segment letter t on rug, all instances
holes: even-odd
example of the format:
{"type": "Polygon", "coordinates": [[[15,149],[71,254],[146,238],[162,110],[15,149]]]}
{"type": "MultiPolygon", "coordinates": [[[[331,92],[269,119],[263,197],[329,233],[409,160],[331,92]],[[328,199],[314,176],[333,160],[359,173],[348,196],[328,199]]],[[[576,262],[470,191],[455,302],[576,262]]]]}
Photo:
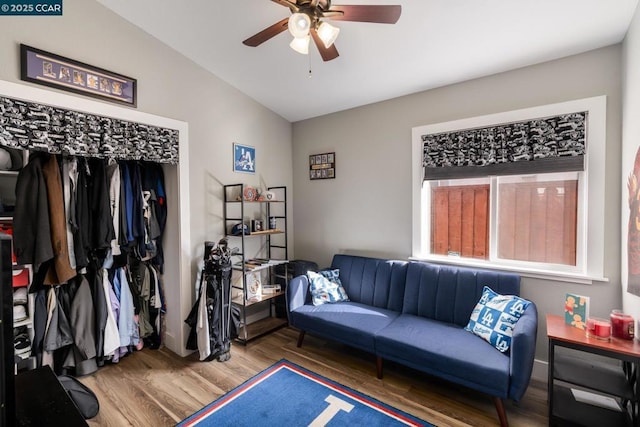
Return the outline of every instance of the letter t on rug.
{"type": "Polygon", "coordinates": [[[312,421],[309,425],[309,427],[323,427],[327,425],[331,420],[341,409],[348,413],[355,407],[353,405],[330,394],[330,395],[325,398],[325,402],[329,403],[329,406],[312,421]]]}

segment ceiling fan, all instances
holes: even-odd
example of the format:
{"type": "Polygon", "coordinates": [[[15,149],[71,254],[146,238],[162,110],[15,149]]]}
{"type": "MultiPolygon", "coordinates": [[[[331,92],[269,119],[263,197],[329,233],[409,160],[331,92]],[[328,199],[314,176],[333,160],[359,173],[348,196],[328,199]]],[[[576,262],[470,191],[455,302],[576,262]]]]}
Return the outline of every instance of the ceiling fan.
{"type": "Polygon", "coordinates": [[[399,19],[401,12],[401,5],[337,5],[332,7],[331,0],[270,0],[276,3],[289,8],[292,14],[289,18],[283,19],[243,41],[245,45],[255,47],[288,29],[294,37],[290,47],[300,53],[307,54],[310,38],[312,38],[319,51],[323,61],[329,61],[338,57],[339,55],[334,43],[340,30],[324,20],[366,22],[395,24],[399,19]]]}

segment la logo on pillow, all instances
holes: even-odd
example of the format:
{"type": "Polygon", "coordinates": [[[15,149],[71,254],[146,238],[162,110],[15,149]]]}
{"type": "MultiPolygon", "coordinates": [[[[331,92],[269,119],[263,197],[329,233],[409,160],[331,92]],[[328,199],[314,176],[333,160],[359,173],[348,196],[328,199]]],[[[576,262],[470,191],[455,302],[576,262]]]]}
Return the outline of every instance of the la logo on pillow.
{"type": "Polygon", "coordinates": [[[531,302],[514,295],[502,295],[497,293],[490,288],[485,286],[481,297],[471,314],[469,322],[465,329],[484,339],[500,351],[504,353],[508,352],[511,344],[511,340],[513,333],[513,328],[531,302]]]}

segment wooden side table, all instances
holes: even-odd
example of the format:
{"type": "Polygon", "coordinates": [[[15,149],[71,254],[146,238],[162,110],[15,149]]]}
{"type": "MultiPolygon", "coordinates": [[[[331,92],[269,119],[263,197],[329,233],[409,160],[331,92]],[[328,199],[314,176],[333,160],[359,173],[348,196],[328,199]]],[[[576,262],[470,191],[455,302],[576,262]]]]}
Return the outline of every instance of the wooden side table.
{"type": "Polygon", "coordinates": [[[638,382],[638,370],[640,366],[640,343],[636,340],[624,340],[615,338],[605,341],[586,336],[585,331],[565,324],[564,317],[555,315],[546,315],[549,346],[548,393],[549,401],[549,425],[612,426],[640,426],[640,421],[638,405],[640,393],[640,386],[638,382]],[[619,411],[577,401],[572,392],[572,385],[579,389],[590,391],[613,398],[620,404],[623,411],[619,411]],[[555,354],[556,347],[563,347],[590,354],[594,354],[621,361],[621,367],[601,362],[555,354]]]}

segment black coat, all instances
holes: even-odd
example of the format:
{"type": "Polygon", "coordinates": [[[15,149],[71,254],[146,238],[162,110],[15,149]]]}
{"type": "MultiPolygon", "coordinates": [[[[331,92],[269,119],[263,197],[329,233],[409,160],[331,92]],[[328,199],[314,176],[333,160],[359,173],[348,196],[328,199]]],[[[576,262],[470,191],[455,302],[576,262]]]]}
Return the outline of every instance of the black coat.
{"type": "Polygon", "coordinates": [[[31,155],[29,163],[23,167],[19,173],[16,185],[16,202],[13,226],[14,250],[19,264],[33,264],[35,270],[37,271],[42,263],[53,258],[54,253],[52,248],[46,184],[42,170],[43,165],[48,159],[48,154],[35,152],[31,155]]]}
{"type": "Polygon", "coordinates": [[[89,199],[87,185],[87,179],[86,160],[83,158],[78,158],[78,174],[75,203],[75,213],[76,223],[73,231],[74,247],[77,268],[80,269],[87,266],[89,261],[89,256],[91,248],[90,239],[90,220],[89,199]]]}
{"type": "Polygon", "coordinates": [[[91,174],[88,184],[88,189],[90,212],[90,219],[91,223],[90,228],[91,236],[90,240],[92,249],[103,252],[99,256],[100,259],[111,246],[111,242],[115,235],[111,213],[109,190],[109,186],[107,182],[106,167],[105,161],[101,159],[90,159],[88,161],[91,174]]]}

